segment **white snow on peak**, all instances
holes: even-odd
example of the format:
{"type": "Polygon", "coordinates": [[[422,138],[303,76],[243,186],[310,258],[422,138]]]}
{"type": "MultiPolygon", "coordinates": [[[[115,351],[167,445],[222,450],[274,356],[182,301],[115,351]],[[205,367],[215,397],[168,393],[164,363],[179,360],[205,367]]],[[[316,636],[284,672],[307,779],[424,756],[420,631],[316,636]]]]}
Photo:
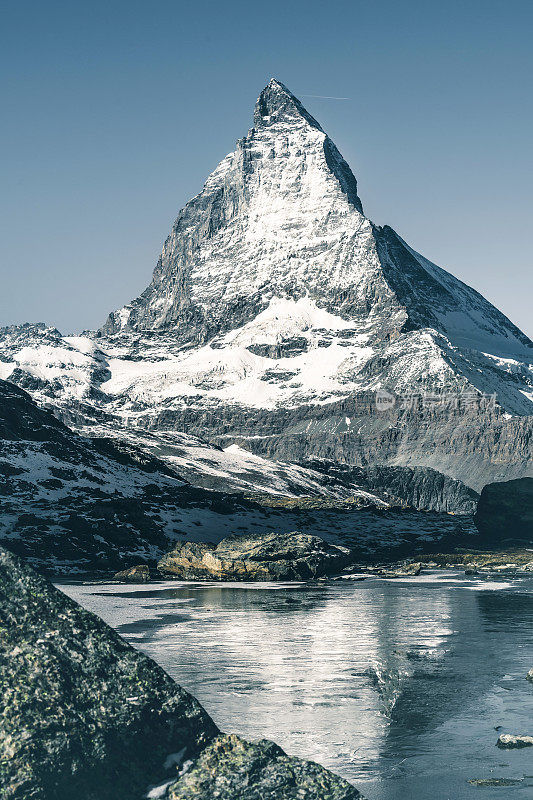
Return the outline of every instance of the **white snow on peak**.
{"type": "Polygon", "coordinates": [[[270,298],[268,307],[240,328],[233,330],[223,338],[224,344],[242,345],[247,346],[259,341],[268,344],[275,344],[282,339],[300,335],[305,332],[315,330],[326,330],[335,331],[353,329],[353,323],[318,307],[315,301],[307,295],[298,299],[275,297],[270,298]]]}

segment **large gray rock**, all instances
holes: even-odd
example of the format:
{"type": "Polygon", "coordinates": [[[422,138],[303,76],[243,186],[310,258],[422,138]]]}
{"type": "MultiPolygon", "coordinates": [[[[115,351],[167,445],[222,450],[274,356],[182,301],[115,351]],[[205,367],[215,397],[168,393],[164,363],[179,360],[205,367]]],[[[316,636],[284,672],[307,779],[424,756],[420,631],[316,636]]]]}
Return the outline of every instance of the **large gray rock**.
{"type": "Polygon", "coordinates": [[[248,743],[234,736],[223,736],[198,702],[170,678],[155,662],[130,647],[104,622],[81,607],[6,551],[0,549],[0,794],[3,800],[142,800],[151,786],[167,786],[167,798],[207,798],[287,800],[304,797],[308,800],[356,800],[361,796],[353,786],[314,763],[287,756],[272,742],[248,743]]]}
{"type": "Polygon", "coordinates": [[[533,478],[523,478],[515,480],[489,484],[483,488],[474,519],[476,525],[480,533],[489,540],[495,543],[510,540],[533,541],[533,478]]]}
{"type": "Polygon", "coordinates": [[[247,581],[296,580],[320,577],[340,570],[350,562],[350,549],[327,543],[318,537],[296,532],[286,534],[277,533],[235,536],[223,540],[218,544],[179,542],[172,551],[160,560],[158,570],[165,575],[181,579],[236,580],[247,581]]]}
{"type": "Polygon", "coordinates": [[[209,745],[190,769],[174,784],[169,787],[167,797],[172,800],[262,800],[278,798],[285,800],[355,800],[362,797],[357,790],[317,764],[289,757],[275,743],[265,740],[249,743],[235,736],[220,736],[209,745]]]}
{"type": "Polygon", "coordinates": [[[197,701],[170,678],[155,662],[134,650],[96,616],[84,610],[6,551],[0,550],[0,615],[2,630],[0,640],[0,769],[2,781],[2,798],[17,800],[126,800],[141,796],[146,786],[158,777],[166,757],[185,748],[188,758],[192,757],[217,734],[216,726],[197,701]]]}

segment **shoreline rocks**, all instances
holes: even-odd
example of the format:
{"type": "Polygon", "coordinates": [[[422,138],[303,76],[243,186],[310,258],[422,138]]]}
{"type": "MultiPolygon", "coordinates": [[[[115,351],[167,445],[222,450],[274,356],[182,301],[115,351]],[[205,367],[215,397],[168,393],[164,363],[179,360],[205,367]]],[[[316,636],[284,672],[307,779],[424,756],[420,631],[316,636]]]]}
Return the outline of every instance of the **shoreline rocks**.
{"type": "Polygon", "coordinates": [[[158,570],[163,576],[183,580],[248,581],[305,580],[335,574],[350,563],[350,549],[326,542],[318,537],[298,532],[288,534],[278,533],[235,536],[222,540],[218,545],[207,543],[181,542],[158,563],[158,570]]]}
{"type": "Polygon", "coordinates": [[[522,548],[488,549],[483,550],[458,548],[454,553],[433,553],[431,563],[425,562],[421,565],[425,568],[454,569],[464,569],[466,575],[478,575],[486,577],[506,575],[527,575],[533,573],[533,549],[522,548]]]}
{"type": "Polygon", "coordinates": [[[282,800],[350,800],[363,799],[356,789],[317,764],[287,756],[279,746],[268,740],[247,742],[234,735],[221,735],[210,744],[179,780],[168,788],[166,796],[169,800],[258,800],[265,798],[278,798],[282,800]]]}
{"type": "Polygon", "coordinates": [[[140,800],[148,795],[183,800],[207,800],[215,796],[222,800],[256,800],[267,796],[272,800],[363,800],[359,792],[350,783],[314,763],[286,755],[276,744],[265,740],[249,743],[235,736],[223,735],[198,701],[171,679],[153,660],[135,650],[97,616],[85,610],[12,555],[0,548],[0,719],[0,771],[2,800],[140,800]]]}
{"type": "Polygon", "coordinates": [[[383,566],[371,566],[366,568],[366,571],[376,576],[389,579],[418,576],[421,572],[422,568],[421,562],[414,562],[407,561],[383,566]]]}
{"type": "Polygon", "coordinates": [[[137,565],[118,572],[113,576],[113,580],[128,583],[142,583],[149,582],[151,578],[150,573],[150,568],[146,565],[137,565]]]}

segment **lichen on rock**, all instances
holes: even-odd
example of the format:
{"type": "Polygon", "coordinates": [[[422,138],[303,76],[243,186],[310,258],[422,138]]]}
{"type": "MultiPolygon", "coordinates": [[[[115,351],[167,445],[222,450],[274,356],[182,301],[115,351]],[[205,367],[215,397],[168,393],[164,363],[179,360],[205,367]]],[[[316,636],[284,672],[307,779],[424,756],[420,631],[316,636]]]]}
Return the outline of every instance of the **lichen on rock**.
{"type": "Polygon", "coordinates": [[[6,551],[0,549],[0,772],[3,800],[129,800],[142,792],[160,770],[169,753],[185,748],[189,759],[217,734],[216,726],[198,702],[167,675],[155,662],[134,650],[100,619],[82,608],[6,551]]]}
{"type": "Polygon", "coordinates": [[[221,735],[214,740],[180,779],[170,786],[166,796],[171,800],[243,800],[263,800],[268,797],[283,800],[363,800],[362,795],[351,785],[315,763],[287,756],[279,746],[268,740],[248,742],[236,736],[221,735]]]}

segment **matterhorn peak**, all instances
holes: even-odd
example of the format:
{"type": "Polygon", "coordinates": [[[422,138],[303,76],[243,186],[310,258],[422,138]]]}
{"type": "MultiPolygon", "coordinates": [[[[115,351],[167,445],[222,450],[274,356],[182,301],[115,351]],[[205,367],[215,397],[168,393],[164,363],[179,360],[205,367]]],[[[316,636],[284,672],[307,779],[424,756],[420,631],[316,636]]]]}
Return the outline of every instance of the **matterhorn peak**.
{"type": "Polygon", "coordinates": [[[320,124],[310,115],[298,99],[290,91],[285,85],[273,77],[261,93],[256,103],[254,114],[254,123],[255,127],[267,126],[280,121],[305,122],[322,132],[320,124]]]}
{"type": "MultiPolygon", "coordinates": [[[[173,469],[195,457],[175,437],[193,433],[224,446],[242,444],[254,453],[296,461],[317,456],[350,463],[431,466],[478,489],[487,481],[522,477],[530,468],[531,425],[514,417],[533,413],[533,343],[482,296],[413,250],[391,227],[374,225],[363,213],[354,175],[327,134],[286,87],[273,78],[261,93],[255,111],[255,124],[209,176],[202,190],[182,208],[165,242],[150,284],[140,296],[111,315],[96,337],[60,337],[59,333],[38,328],[0,331],[0,378],[21,384],[48,406],[52,399],[76,424],[118,426],[125,438],[169,460],[173,469]],[[388,408],[379,406],[376,397],[387,398],[388,408]]],[[[201,457],[210,482],[221,462],[201,457]]],[[[273,491],[283,491],[278,480],[266,478],[273,491]]]]}
{"type": "MultiPolygon", "coordinates": [[[[101,334],[169,335],[181,347],[206,347],[201,356],[219,360],[227,356],[237,374],[260,374],[256,391],[274,401],[264,388],[280,353],[297,351],[295,341],[309,353],[309,376],[321,371],[321,358],[337,370],[334,383],[325,382],[332,397],[343,396],[350,385],[354,391],[380,384],[398,389],[405,377],[423,384],[436,372],[436,383],[448,387],[454,369],[484,392],[488,387],[487,377],[503,359],[530,357],[532,344],[514,325],[478,294],[418,254],[388,226],[378,227],[365,217],[353,173],[327,134],[285,85],[273,78],[257,98],[253,127],[208,178],[202,191],[181,210],[164,246],[150,285],[138,298],[110,316],[101,334]],[[479,361],[492,364],[487,374],[470,355],[460,362],[461,351],[480,351],[479,361]]],[[[507,384],[508,407],[519,413],[530,409],[528,369],[524,368],[524,386],[516,379],[512,391],[507,384]]],[[[285,373],[293,375],[285,397],[298,396],[302,402],[315,397],[293,361],[285,373]]]]}

